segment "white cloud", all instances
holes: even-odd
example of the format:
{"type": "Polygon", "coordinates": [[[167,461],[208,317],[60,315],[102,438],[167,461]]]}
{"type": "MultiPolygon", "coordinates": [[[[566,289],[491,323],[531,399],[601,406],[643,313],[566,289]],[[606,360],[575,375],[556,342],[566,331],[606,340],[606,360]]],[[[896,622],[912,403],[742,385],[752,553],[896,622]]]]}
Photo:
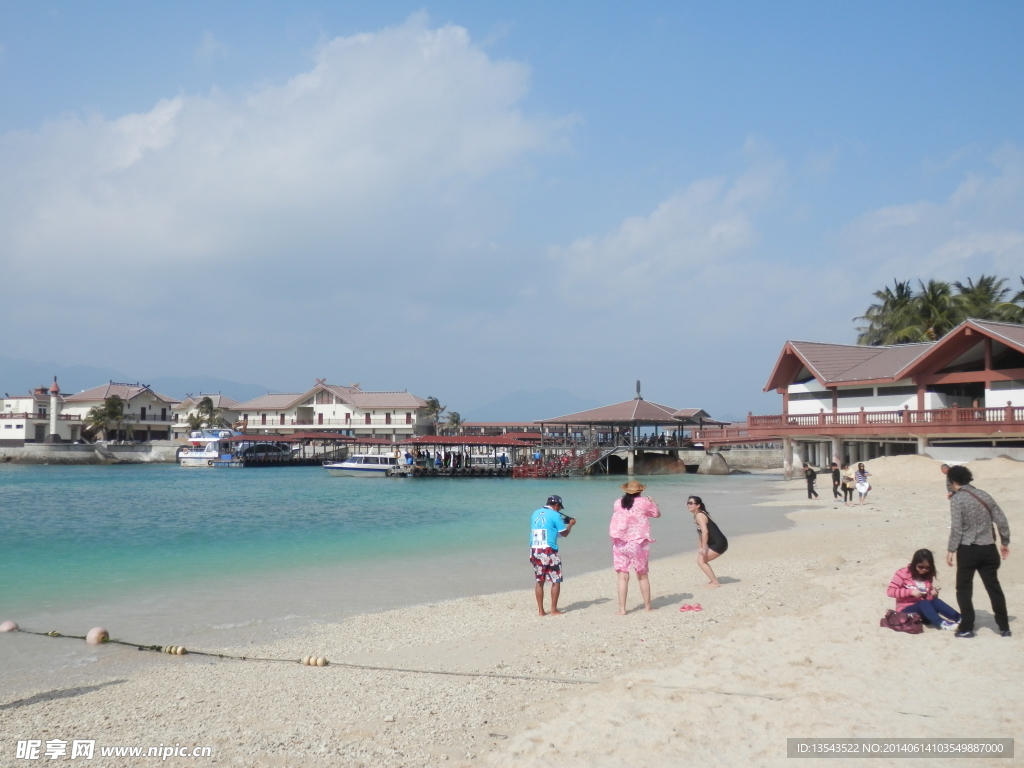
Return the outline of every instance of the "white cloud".
{"type": "Polygon", "coordinates": [[[0,139],[0,240],[7,274],[29,274],[44,262],[59,270],[76,295],[115,281],[115,295],[170,271],[199,268],[228,270],[241,265],[253,272],[287,261],[293,270],[312,265],[329,254],[333,266],[388,251],[391,259],[411,260],[410,246],[431,247],[416,232],[433,237],[474,205],[474,187],[533,152],[554,145],[556,129],[551,122],[525,117],[517,105],[528,90],[528,70],[523,64],[490,60],[459,26],[429,27],[424,16],[413,16],[402,26],[330,41],[319,50],[314,66],[283,84],[260,88],[242,97],[185,95],[159,101],[150,112],[111,119],[73,116],[52,120],[36,131],[9,134],[0,139]]]}
{"type": "Polygon", "coordinates": [[[678,290],[700,278],[719,273],[738,259],[751,258],[760,238],[753,219],[763,207],[777,200],[784,188],[785,170],[783,162],[751,149],[751,161],[746,170],[733,178],[719,177],[698,180],[668,198],[649,214],[627,218],[613,231],[603,235],[579,238],[568,246],[552,248],[550,255],[561,271],[566,293],[586,303],[595,291],[602,295],[618,292],[628,285],[650,293],[678,290]]]}
{"type": "Polygon", "coordinates": [[[990,172],[970,171],[943,201],[924,200],[876,209],[852,221],[842,233],[841,246],[855,262],[886,280],[916,278],[962,279],[985,272],[1013,277],[1024,271],[1024,153],[1012,146],[1007,146],[992,154],[990,172]]]}

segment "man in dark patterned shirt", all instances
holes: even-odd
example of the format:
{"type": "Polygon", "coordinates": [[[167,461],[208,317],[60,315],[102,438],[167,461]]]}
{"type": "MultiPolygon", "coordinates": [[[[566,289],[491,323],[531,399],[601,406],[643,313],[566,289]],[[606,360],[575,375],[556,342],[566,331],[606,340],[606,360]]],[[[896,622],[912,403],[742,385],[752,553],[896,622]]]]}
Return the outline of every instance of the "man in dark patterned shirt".
{"type": "Polygon", "coordinates": [[[965,466],[949,467],[947,478],[953,489],[950,499],[951,513],[951,527],[946,559],[947,565],[952,567],[955,552],[956,558],[956,595],[962,617],[956,637],[974,638],[975,613],[972,600],[975,571],[979,574],[990,598],[994,616],[1001,635],[1010,638],[1006,601],[997,576],[1001,558],[1006,559],[1009,555],[1010,532],[1006,516],[989,494],[971,486],[973,475],[965,466]],[[992,524],[998,528],[1001,545],[997,550],[992,524]]]}

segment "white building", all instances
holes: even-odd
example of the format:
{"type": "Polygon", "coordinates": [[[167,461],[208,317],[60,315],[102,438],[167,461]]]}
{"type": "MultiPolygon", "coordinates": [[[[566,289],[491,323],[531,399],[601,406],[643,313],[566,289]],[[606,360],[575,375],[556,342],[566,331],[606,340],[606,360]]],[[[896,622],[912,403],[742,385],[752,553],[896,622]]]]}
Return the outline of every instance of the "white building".
{"type": "Polygon", "coordinates": [[[138,441],[170,439],[173,420],[172,408],[180,402],[176,399],[153,391],[145,384],[110,383],[64,397],[63,414],[71,418],[77,418],[82,424],[91,408],[103,404],[106,399],[117,395],[124,403],[124,420],[132,435],[120,434],[117,439],[132,439],[138,441]]]}
{"type": "Polygon", "coordinates": [[[269,394],[236,405],[235,410],[250,433],[288,434],[298,432],[340,432],[360,437],[376,437],[396,440],[428,433],[432,423],[426,415],[426,401],[407,392],[374,392],[361,390],[359,385],[345,386],[333,385],[320,381],[308,392],[269,394]]]}
{"type": "Polygon", "coordinates": [[[0,447],[19,447],[27,443],[58,442],[62,441],[73,442],[81,440],[83,423],[77,415],[62,413],[64,399],[55,380],[51,388],[39,387],[26,395],[5,395],[0,408],[0,447]]]}
{"type": "Polygon", "coordinates": [[[233,424],[241,419],[238,409],[238,401],[218,393],[201,393],[189,397],[172,407],[172,439],[182,439],[187,437],[189,430],[188,419],[197,413],[199,404],[203,399],[209,397],[224,423],[233,424]]]}

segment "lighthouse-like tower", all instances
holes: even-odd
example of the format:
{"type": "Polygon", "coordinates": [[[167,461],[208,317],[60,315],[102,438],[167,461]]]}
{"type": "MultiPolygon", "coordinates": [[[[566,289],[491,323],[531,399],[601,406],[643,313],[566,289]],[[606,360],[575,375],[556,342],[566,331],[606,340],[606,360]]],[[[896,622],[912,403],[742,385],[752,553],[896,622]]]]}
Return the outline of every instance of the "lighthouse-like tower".
{"type": "Polygon", "coordinates": [[[60,402],[59,398],[60,390],[58,385],[56,376],[54,376],[54,380],[49,390],[50,398],[50,432],[45,441],[54,444],[62,441],[58,433],[58,424],[60,408],[60,402]]]}

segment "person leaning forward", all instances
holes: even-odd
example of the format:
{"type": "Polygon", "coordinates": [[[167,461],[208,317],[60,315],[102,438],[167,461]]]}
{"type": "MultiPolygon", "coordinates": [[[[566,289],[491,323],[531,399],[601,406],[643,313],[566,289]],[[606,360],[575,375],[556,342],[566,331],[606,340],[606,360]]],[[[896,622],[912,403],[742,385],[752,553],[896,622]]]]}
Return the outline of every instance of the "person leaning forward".
{"type": "Polygon", "coordinates": [[[989,493],[972,487],[973,474],[964,466],[949,467],[947,477],[953,490],[950,500],[951,526],[946,558],[947,565],[952,567],[956,556],[956,595],[962,617],[956,637],[973,638],[975,618],[973,603],[973,585],[975,571],[979,574],[990,599],[994,616],[1002,637],[1011,637],[1006,602],[997,574],[1001,559],[1009,557],[1010,530],[1005,515],[989,493]],[[992,524],[998,528],[1001,545],[997,550],[992,524]]]}
{"type": "Polygon", "coordinates": [[[576,520],[562,513],[563,506],[561,496],[553,495],[548,498],[545,506],[535,511],[531,518],[531,554],[530,561],[534,568],[535,576],[535,593],[539,615],[543,616],[547,615],[544,608],[544,582],[551,582],[551,605],[550,614],[557,615],[562,614],[557,608],[562,578],[558,541],[559,537],[568,536],[576,520]]]}

